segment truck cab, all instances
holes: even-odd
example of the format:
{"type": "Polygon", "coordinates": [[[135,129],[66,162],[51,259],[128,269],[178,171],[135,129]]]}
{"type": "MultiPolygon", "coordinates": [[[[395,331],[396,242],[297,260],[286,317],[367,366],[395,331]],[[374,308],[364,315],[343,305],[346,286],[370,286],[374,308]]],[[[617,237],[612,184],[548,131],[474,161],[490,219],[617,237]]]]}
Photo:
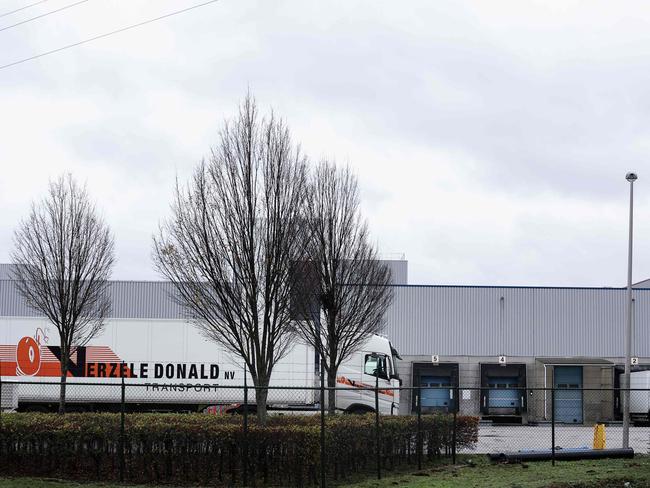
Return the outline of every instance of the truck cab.
{"type": "Polygon", "coordinates": [[[378,392],[379,413],[393,415],[398,413],[399,405],[399,389],[401,381],[397,373],[396,360],[400,358],[397,352],[386,337],[374,335],[364,344],[361,350],[355,353],[339,367],[337,378],[337,409],[342,410],[347,413],[363,413],[375,411],[375,388],[378,392]]]}

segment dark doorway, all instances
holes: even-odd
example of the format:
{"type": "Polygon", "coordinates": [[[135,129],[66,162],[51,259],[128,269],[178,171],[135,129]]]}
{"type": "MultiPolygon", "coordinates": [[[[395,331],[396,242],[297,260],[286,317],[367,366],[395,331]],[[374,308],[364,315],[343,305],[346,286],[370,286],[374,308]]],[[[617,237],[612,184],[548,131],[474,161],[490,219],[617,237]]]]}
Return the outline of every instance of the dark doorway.
{"type": "MultiPolygon", "coordinates": [[[[458,363],[441,363],[436,365],[433,363],[413,363],[413,387],[421,387],[421,408],[423,413],[444,412],[449,412],[458,411],[458,402],[456,396],[458,384],[458,363]]],[[[416,396],[415,392],[412,396],[412,411],[417,411],[416,396]]]]}
{"type": "Polygon", "coordinates": [[[480,410],[484,417],[491,418],[521,416],[527,409],[526,385],[526,364],[508,364],[504,366],[497,364],[481,364],[481,400],[480,410]]]}

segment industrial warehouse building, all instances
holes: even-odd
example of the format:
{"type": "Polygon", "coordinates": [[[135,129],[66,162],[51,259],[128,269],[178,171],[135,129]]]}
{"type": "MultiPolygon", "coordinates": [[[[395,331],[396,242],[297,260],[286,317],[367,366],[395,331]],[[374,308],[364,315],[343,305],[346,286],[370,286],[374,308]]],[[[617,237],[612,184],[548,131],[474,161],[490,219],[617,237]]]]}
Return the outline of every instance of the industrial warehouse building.
{"type": "MultiPolygon", "coordinates": [[[[550,414],[550,394],[529,389],[554,387],[564,391],[573,388],[611,389],[619,386],[619,377],[624,368],[623,339],[626,289],[615,288],[445,286],[395,286],[395,299],[387,317],[387,333],[404,359],[397,366],[406,386],[450,385],[450,389],[423,394],[422,407],[431,409],[458,408],[460,412],[490,418],[502,415],[520,416],[525,421],[547,420],[550,414]],[[509,388],[506,394],[494,395],[488,387],[509,388]],[[458,404],[451,397],[456,386],[460,387],[458,404]],[[432,361],[432,355],[437,356],[437,364],[432,361]]],[[[557,391],[556,396],[556,419],[563,422],[577,423],[612,420],[620,416],[620,402],[616,392],[557,391]]],[[[650,288],[634,288],[633,293],[633,355],[639,358],[638,369],[646,369],[650,363],[650,288]]],[[[415,408],[414,398],[406,391],[401,398],[400,411],[406,414],[415,408]]]]}
{"type": "MultiPolygon", "coordinates": [[[[422,411],[458,411],[487,418],[517,418],[523,422],[548,421],[551,395],[534,389],[556,387],[556,420],[569,423],[587,423],[617,419],[620,415],[620,401],[615,390],[593,394],[580,389],[611,389],[619,386],[619,377],[623,369],[623,337],[626,293],[624,288],[510,287],[478,286],[408,285],[406,260],[389,261],[394,277],[394,301],[386,316],[386,333],[402,357],[396,366],[404,386],[437,387],[422,393],[422,411]],[[500,387],[497,395],[490,387],[500,387]]],[[[169,298],[172,288],[168,282],[111,282],[114,318],[184,320],[183,310],[169,298]]],[[[633,292],[633,355],[639,359],[637,369],[650,369],[650,282],[638,283],[633,292]]],[[[9,277],[9,265],[0,265],[0,317],[34,317],[34,313],[21,299],[9,277]]],[[[400,413],[411,413],[415,408],[415,399],[410,390],[403,390],[400,399],[400,413]]]]}

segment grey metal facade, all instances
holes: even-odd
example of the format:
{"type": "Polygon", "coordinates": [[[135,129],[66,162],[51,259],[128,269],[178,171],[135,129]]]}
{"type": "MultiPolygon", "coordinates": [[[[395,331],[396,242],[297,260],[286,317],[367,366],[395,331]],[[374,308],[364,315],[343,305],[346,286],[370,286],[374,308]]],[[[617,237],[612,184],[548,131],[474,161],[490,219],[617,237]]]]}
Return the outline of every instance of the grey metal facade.
{"type": "MultiPolygon", "coordinates": [[[[387,327],[386,332],[402,355],[480,356],[575,357],[621,357],[623,353],[623,340],[625,289],[617,288],[470,287],[466,286],[409,286],[395,286],[394,302],[386,317],[387,327]]],[[[634,303],[634,355],[650,357],[650,289],[635,289],[633,293],[634,303]]]]}
{"type": "MultiPolygon", "coordinates": [[[[112,300],[111,318],[167,319],[181,319],[185,318],[183,307],[173,300],[173,288],[170,282],[124,281],[111,281],[109,290],[112,300]]],[[[0,316],[23,317],[34,317],[42,315],[30,307],[20,295],[12,280],[0,280],[0,316]]]]}
{"type": "MultiPolygon", "coordinates": [[[[386,334],[403,356],[454,356],[495,357],[502,354],[511,357],[621,357],[623,350],[622,335],[624,323],[625,290],[620,288],[558,288],[395,285],[394,301],[386,316],[386,334]]],[[[173,300],[173,286],[167,282],[113,281],[110,285],[113,318],[168,319],[185,319],[184,309],[173,300]]],[[[650,357],[650,289],[634,289],[634,325],[633,356],[650,357]]],[[[39,316],[24,301],[11,280],[0,280],[0,316],[39,316]]]]}
{"type": "Polygon", "coordinates": [[[13,265],[5,263],[0,263],[0,280],[4,280],[11,279],[11,271],[13,267],[13,265]]]}

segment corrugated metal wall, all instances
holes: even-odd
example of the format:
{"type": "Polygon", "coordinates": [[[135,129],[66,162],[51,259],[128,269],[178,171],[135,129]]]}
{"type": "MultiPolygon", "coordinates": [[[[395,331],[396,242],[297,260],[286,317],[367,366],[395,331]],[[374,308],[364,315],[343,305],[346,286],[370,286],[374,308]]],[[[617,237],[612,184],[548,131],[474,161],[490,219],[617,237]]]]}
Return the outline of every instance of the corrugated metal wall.
{"type": "MultiPolygon", "coordinates": [[[[387,315],[387,334],[402,355],[449,355],[496,356],[502,354],[509,356],[575,356],[618,357],[623,355],[625,289],[573,288],[524,288],[420,286],[396,287],[394,303],[387,315]]],[[[634,290],[635,355],[650,357],[650,290],[634,290]]]]}
{"type": "Polygon", "coordinates": [[[172,299],[175,294],[173,286],[170,282],[136,282],[120,281],[111,283],[112,305],[112,311],[111,316],[117,318],[145,318],[178,319],[186,318],[182,307],[172,299]]]}
{"type": "MultiPolygon", "coordinates": [[[[110,317],[117,318],[183,319],[185,317],[183,308],[172,299],[173,288],[170,282],[138,282],[116,281],[110,283],[110,291],[112,298],[112,309],[110,317]]],[[[0,280],[0,316],[37,316],[41,315],[29,307],[19,294],[13,282],[9,280],[0,280]]]]}
{"type": "Polygon", "coordinates": [[[0,280],[0,316],[22,316],[31,317],[40,315],[31,309],[19,294],[14,282],[10,280],[2,279],[4,280],[0,280]]]}
{"type": "MultiPolygon", "coordinates": [[[[570,356],[621,357],[623,349],[625,290],[594,288],[544,288],[432,286],[395,286],[394,302],[387,314],[387,334],[402,355],[413,355],[496,356],[502,354],[509,356],[570,356]]],[[[111,316],[115,318],[129,318],[184,319],[183,309],[171,299],[172,287],[169,282],[111,282],[113,309],[111,316]]],[[[650,358],[650,289],[634,289],[634,355],[650,358]]],[[[0,279],[0,316],[38,316],[23,301],[11,281],[0,279]]]]}
{"type": "Polygon", "coordinates": [[[4,280],[11,279],[11,273],[14,266],[15,265],[4,263],[0,263],[0,280],[4,280]]]}

